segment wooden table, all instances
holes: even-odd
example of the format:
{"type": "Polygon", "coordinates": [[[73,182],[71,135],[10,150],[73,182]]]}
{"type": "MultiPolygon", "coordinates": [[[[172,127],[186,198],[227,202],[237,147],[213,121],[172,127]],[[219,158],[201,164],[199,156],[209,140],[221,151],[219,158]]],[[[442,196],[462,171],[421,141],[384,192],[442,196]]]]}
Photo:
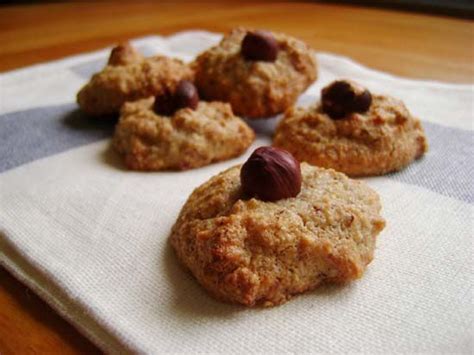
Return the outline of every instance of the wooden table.
{"type": "MultiPolygon", "coordinates": [[[[440,80],[461,83],[472,83],[474,79],[474,25],[470,21],[408,13],[352,7],[315,4],[195,4],[145,4],[107,3],[85,4],[74,3],[70,4],[58,4],[0,7],[0,71],[7,70],[100,48],[129,38],[156,33],[164,35],[187,29],[203,29],[222,32],[239,25],[272,29],[297,36],[311,44],[315,49],[349,56],[368,66],[395,74],[415,78],[440,80]]],[[[0,354],[57,353],[67,354],[82,353],[99,353],[97,349],[36,296],[4,270],[0,270],[0,354]]]]}

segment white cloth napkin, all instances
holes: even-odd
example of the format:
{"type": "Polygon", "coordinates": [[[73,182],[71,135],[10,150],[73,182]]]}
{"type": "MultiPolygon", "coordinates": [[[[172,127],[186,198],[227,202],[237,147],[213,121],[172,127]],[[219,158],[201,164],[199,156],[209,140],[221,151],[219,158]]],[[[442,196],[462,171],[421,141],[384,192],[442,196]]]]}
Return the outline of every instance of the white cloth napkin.
{"type": "MultiPolygon", "coordinates": [[[[88,122],[76,109],[75,94],[91,75],[104,65],[108,49],[2,74],[0,83],[0,263],[36,292],[101,348],[109,352],[167,353],[176,352],[254,353],[269,352],[359,352],[374,353],[411,352],[468,353],[472,351],[473,267],[472,252],[473,224],[473,86],[402,79],[366,68],[348,59],[319,52],[320,75],[318,80],[299,100],[304,106],[318,99],[321,87],[336,78],[345,77],[358,81],[377,93],[385,93],[403,99],[410,110],[422,119],[430,142],[430,150],[425,158],[399,173],[365,180],[381,195],[387,226],[379,237],[375,259],[362,279],[343,287],[326,287],[295,298],[284,305],[268,309],[248,309],[215,301],[179,266],[167,240],[170,230],[184,202],[193,189],[221,170],[245,160],[255,147],[269,143],[275,120],[253,123],[259,133],[258,139],[245,155],[237,159],[185,172],[142,173],[122,170],[119,159],[109,150],[110,125],[88,122]]],[[[162,53],[189,59],[218,40],[220,35],[194,31],[167,37],[152,36],[133,41],[145,54],[162,53]]]]}

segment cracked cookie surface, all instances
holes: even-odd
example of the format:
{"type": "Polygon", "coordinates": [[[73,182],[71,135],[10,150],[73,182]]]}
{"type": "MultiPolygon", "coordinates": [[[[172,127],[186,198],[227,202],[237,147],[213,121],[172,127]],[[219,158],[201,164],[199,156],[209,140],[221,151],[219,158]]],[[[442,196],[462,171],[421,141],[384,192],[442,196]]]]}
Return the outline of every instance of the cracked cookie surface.
{"type": "Polygon", "coordinates": [[[125,102],[162,94],[169,91],[173,91],[180,80],[193,80],[193,73],[189,66],[179,59],[162,56],[156,56],[145,58],[128,44],[115,47],[112,51],[107,66],[100,72],[93,75],[91,79],[77,94],[77,101],[81,109],[86,113],[93,116],[109,115],[117,113],[125,102]]]}
{"type": "Polygon", "coordinates": [[[268,117],[282,112],[294,103],[298,97],[317,77],[317,66],[314,53],[304,42],[280,33],[272,33],[278,43],[279,49],[276,60],[272,62],[245,60],[241,53],[241,43],[248,30],[239,27],[226,35],[218,45],[207,50],[198,56],[193,64],[196,74],[196,84],[202,97],[206,99],[229,102],[236,114],[250,118],[268,117]]]}
{"type": "Polygon", "coordinates": [[[378,195],[363,182],[350,179],[346,176],[333,170],[320,168],[303,163],[301,167],[303,178],[302,189],[298,196],[273,202],[265,202],[254,198],[246,199],[241,190],[240,176],[240,166],[233,167],[213,177],[194,191],[185,204],[172,230],[170,240],[179,259],[192,273],[203,287],[219,299],[248,306],[260,305],[274,306],[285,302],[294,295],[313,289],[324,283],[344,283],[360,277],[373,257],[376,238],[386,223],[380,215],[381,206],[378,195]]]}
{"type": "Polygon", "coordinates": [[[405,106],[401,101],[388,96],[374,95],[372,105],[366,113],[351,113],[342,119],[332,120],[322,109],[320,104],[307,108],[293,108],[287,111],[283,120],[279,123],[274,136],[273,145],[288,150],[299,160],[318,166],[335,169],[351,176],[360,176],[379,175],[402,169],[416,159],[420,158],[428,150],[428,143],[420,121],[411,115],[405,106]]]}
{"type": "Polygon", "coordinates": [[[121,116],[115,130],[113,141],[113,148],[123,156],[127,168],[135,170],[183,170],[199,167],[215,162],[229,159],[240,155],[250,146],[255,137],[253,130],[241,119],[233,114],[230,105],[218,102],[200,102],[195,110],[188,108],[179,109],[171,116],[164,116],[156,114],[153,109],[154,97],[133,102],[126,102],[121,111],[121,116]]]}

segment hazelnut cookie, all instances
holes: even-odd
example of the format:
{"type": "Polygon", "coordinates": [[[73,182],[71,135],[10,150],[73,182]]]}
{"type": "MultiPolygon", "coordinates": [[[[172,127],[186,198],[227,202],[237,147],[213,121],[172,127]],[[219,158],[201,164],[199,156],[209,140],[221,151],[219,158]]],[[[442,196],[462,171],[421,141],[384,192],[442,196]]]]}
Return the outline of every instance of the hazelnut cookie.
{"type": "Polygon", "coordinates": [[[308,108],[293,108],[287,111],[275,132],[273,145],[289,150],[298,160],[322,167],[332,168],[352,176],[362,176],[379,175],[399,170],[405,167],[414,160],[420,158],[428,150],[428,143],[420,120],[412,116],[401,101],[388,96],[373,95],[366,89],[353,82],[346,80],[340,80],[332,83],[322,90],[321,103],[308,108]]]}
{"type": "Polygon", "coordinates": [[[198,56],[193,64],[196,77],[196,84],[202,97],[207,100],[216,100],[229,102],[236,114],[250,118],[268,117],[282,112],[294,103],[298,97],[317,77],[317,66],[314,53],[304,42],[283,34],[263,31],[255,31],[238,28],[225,35],[219,44],[207,50],[198,56]]]}
{"type": "Polygon", "coordinates": [[[194,85],[188,81],[181,81],[173,92],[167,92],[159,96],[125,103],[121,111],[121,116],[115,130],[113,141],[113,148],[123,156],[127,167],[134,170],[182,170],[194,168],[235,157],[243,153],[254,140],[255,135],[252,129],[240,118],[234,115],[229,104],[218,102],[208,102],[200,101],[194,85]]]}
{"type": "Polygon", "coordinates": [[[145,58],[132,47],[128,42],[115,47],[112,51],[106,66],[102,71],[92,76],[91,80],[77,93],[77,101],[81,109],[86,113],[93,116],[109,115],[119,112],[121,106],[125,102],[157,95],[169,90],[173,90],[180,80],[192,80],[193,73],[189,66],[179,59],[157,56],[145,58]]]}
{"type": "Polygon", "coordinates": [[[235,166],[213,177],[194,191],[185,204],[172,230],[170,241],[179,259],[192,273],[200,284],[218,299],[248,306],[274,306],[285,302],[294,295],[314,289],[324,283],[344,283],[359,278],[373,258],[377,235],[384,229],[385,221],[380,215],[381,206],[378,195],[363,182],[350,179],[346,176],[331,169],[318,168],[305,163],[299,164],[290,154],[279,149],[265,147],[257,149],[243,166],[235,166]]]}

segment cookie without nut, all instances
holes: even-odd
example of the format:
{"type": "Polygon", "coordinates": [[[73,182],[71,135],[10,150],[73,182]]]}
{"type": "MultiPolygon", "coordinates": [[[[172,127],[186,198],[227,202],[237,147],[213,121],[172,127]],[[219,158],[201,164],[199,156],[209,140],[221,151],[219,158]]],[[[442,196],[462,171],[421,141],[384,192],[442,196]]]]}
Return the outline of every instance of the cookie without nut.
{"type": "Polygon", "coordinates": [[[230,105],[218,102],[199,102],[195,110],[190,108],[183,108],[178,110],[171,116],[158,115],[153,111],[154,97],[126,103],[121,110],[121,116],[115,130],[113,141],[114,148],[122,155],[128,168],[135,170],[182,170],[194,168],[235,157],[243,153],[253,142],[255,135],[251,128],[241,119],[233,114],[230,105]]]}
{"type": "Polygon", "coordinates": [[[299,160],[318,166],[335,169],[351,176],[362,176],[379,175],[402,169],[414,160],[421,157],[428,150],[428,143],[420,121],[411,115],[403,103],[399,100],[387,96],[373,95],[371,105],[367,112],[361,113],[356,112],[348,114],[341,119],[333,119],[324,112],[320,104],[307,108],[294,108],[287,111],[283,120],[279,123],[274,136],[273,145],[288,150],[299,160]]]}
{"type": "Polygon", "coordinates": [[[77,101],[81,109],[88,114],[94,116],[107,115],[117,113],[125,102],[157,95],[174,90],[179,80],[193,80],[193,73],[189,66],[179,59],[157,56],[145,58],[128,44],[123,44],[114,48],[111,53],[108,64],[102,71],[92,76],[91,80],[77,93],[77,101]]]}
{"type": "Polygon", "coordinates": [[[301,191],[296,197],[270,202],[265,202],[254,198],[246,199],[242,192],[240,180],[240,166],[235,166],[213,177],[194,191],[185,204],[172,231],[170,239],[178,257],[202,285],[213,295],[219,299],[248,306],[260,305],[271,306],[283,303],[294,295],[313,289],[326,282],[343,283],[359,278],[373,257],[376,237],[385,226],[385,221],[380,215],[381,206],[378,195],[363,182],[350,179],[343,174],[302,163],[301,168],[303,179],[301,191]]]}
{"type": "MultiPolygon", "coordinates": [[[[192,65],[196,72],[196,82],[201,96],[205,99],[229,102],[236,114],[250,118],[268,117],[282,112],[294,103],[298,97],[317,77],[317,63],[313,52],[304,42],[280,33],[270,33],[274,38],[278,46],[278,50],[275,61],[245,59],[242,53],[242,41],[250,30],[238,28],[226,35],[218,45],[207,50],[198,56],[192,65]]],[[[264,57],[269,57],[266,52],[264,57]]],[[[255,44],[256,49],[260,48],[255,44]]]]}

